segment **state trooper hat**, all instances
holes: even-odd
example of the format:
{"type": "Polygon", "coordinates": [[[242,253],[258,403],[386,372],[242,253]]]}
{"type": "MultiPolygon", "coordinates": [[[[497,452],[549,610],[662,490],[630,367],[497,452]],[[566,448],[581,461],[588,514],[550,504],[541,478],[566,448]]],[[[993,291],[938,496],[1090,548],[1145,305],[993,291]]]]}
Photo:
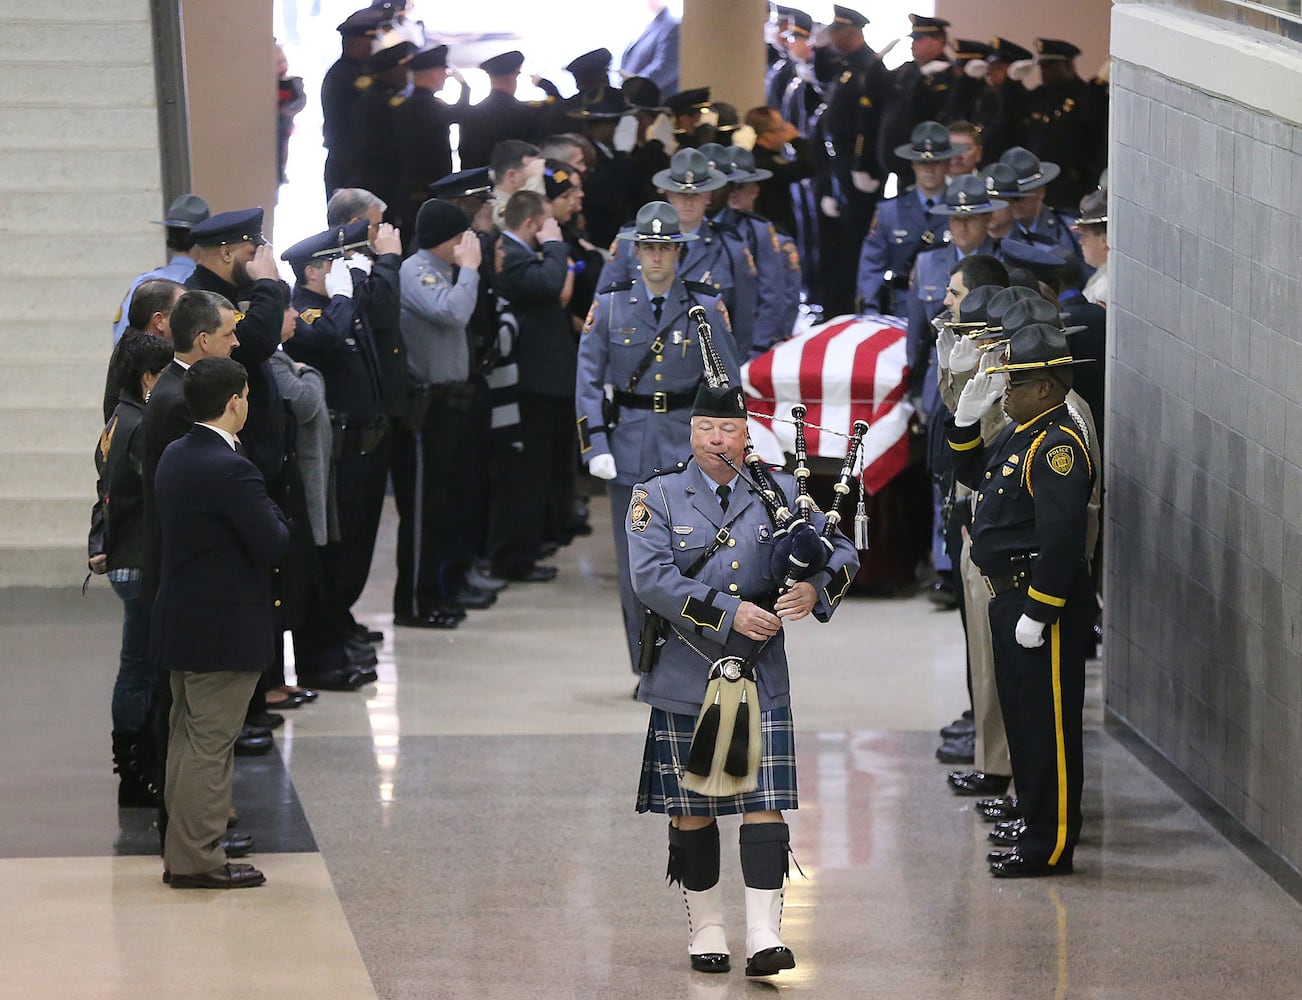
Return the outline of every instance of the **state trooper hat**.
{"type": "Polygon", "coordinates": [[[346,256],[349,251],[363,248],[368,245],[368,223],[366,219],[360,219],[345,225],[337,226],[299,241],[281,253],[281,259],[293,265],[323,262],[346,256]]]}
{"type": "Polygon", "coordinates": [[[950,180],[946,188],[944,204],[938,204],[932,209],[933,213],[950,216],[988,214],[1007,206],[1007,202],[992,198],[987,190],[985,181],[980,175],[968,174],[950,180]]]}
{"type": "Polygon", "coordinates": [[[219,213],[193,226],[190,231],[190,237],[196,246],[209,247],[248,242],[258,246],[266,242],[262,235],[263,212],[261,208],[248,209],[219,213]]]}
{"type": "Polygon", "coordinates": [[[738,169],[734,158],[732,149],[715,142],[701,144],[699,150],[706,158],[711,168],[721,173],[729,183],[740,183],[752,179],[746,171],[738,169]]]}
{"type": "Polygon", "coordinates": [[[612,52],[605,48],[599,48],[580,55],[563,68],[576,78],[584,80],[595,77],[599,77],[608,72],[613,60],[612,52]]]}
{"type": "Polygon", "coordinates": [[[746,175],[741,180],[756,182],[769,179],[774,176],[771,170],[757,167],[754,155],[752,150],[737,146],[725,147],[729,152],[735,173],[746,175]]]}
{"type": "Polygon", "coordinates": [[[908,15],[912,28],[909,36],[915,39],[926,37],[932,37],[944,35],[951,23],[944,19],[911,14],[908,15]]]}
{"type": "Polygon", "coordinates": [[[1011,335],[1002,364],[986,370],[993,372],[1013,373],[1052,370],[1086,363],[1093,359],[1077,359],[1073,357],[1064,331],[1055,325],[1036,323],[1021,328],[1011,335]]]}
{"type": "Polygon", "coordinates": [[[1069,336],[1086,329],[1082,326],[1065,327],[1063,318],[1054,304],[1039,296],[1033,296],[1020,299],[1014,302],[1002,313],[1001,325],[1004,335],[1010,337],[1019,330],[1038,324],[1043,324],[1052,326],[1062,331],[1064,335],[1069,336]]]}
{"type": "Polygon", "coordinates": [[[998,162],[1011,167],[1016,172],[1019,191],[1025,194],[1046,186],[1059,176],[1061,169],[1058,164],[1041,160],[1030,150],[1020,146],[1015,146],[1004,152],[1000,157],[998,162]]]}
{"type": "Polygon", "coordinates": [[[685,148],[675,152],[669,168],[655,173],[651,182],[659,189],[675,193],[690,194],[714,191],[724,186],[728,181],[722,172],[712,169],[706,156],[699,149],[685,148]]]}
{"type": "Polygon", "coordinates": [[[1015,303],[1035,299],[1044,299],[1038,290],[1019,285],[1011,285],[992,294],[987,304],[987,319],[988,329],[992,332],[1002,331],[1004,315],[1015,303]]]}
{"type": "Polygon", "coordinates": [[[1021,198],[1024,193],[1018,185],[1016,171],[1009,165],[997,162],[987,166],[978,173],[985,181],[988,192],[993,196],[1001,198],[1021,198]]]}
{"type": "Polygon", "coordinates": [[[988,326],[988,306],[991,299],[999,292],[1004,290],[999,286],[993,285],[982,285],[969,290],[960,303],[957,316],[945,321],[943,325],[961,334],[980,335],[988,326]]]}
{"type": "Polygon", "coordinates": [[[910,142],[896,147],[895,155],[904,159],[916,162],[931,162],[947,160],[963,155],[961,151],[953,146],[946,126],[934,121],[924,121],[915,126],[912,131],[910,142]]]}
{"type": "Polygon", "coordinates": [[[166,211],[165,219],[154,223],[170,228],[189,229],[210,217],[210,209],[206,201],[200,196],[190,193],[185,193],[173,200],[166,211]]]}
{"type": "Polygon", "coordinates": [[[480,63],[479,68],[491,76],[511,76],[520,72],[525,58],[523,53],[517,50],[513,50],[492,57],[480,63]]]}
{"type": "Polygon", "coordinates": [[[1066,251],[1053,242],[1033,242],[1025,237],[1034,235],[1029,233],[1019,237],[1009,236],[1000,242],[1000,253],[1003,257],[1007,266],[1024,268],[1032,273],[1036,278],[1047,281],[1057,277],[1061,270],[1066,251]]]}
{"type": "Polygon", "coordinates": [[[1107,192],[1102,189],[1084,195],[1079,203],[1080,217],[1072,228],[1079,229],[1083,227],[1106,227],[1108,220],[1107,192]]]}
{"type": "Polygon", "coordinates": [[[653,201],[644,205],[638,212],[633,230],[618,233],[617,238],[638,243],[685,243],[698,239],[697,235],[682,232],[678,213],[669,203],[661,201],[653,201]]]}

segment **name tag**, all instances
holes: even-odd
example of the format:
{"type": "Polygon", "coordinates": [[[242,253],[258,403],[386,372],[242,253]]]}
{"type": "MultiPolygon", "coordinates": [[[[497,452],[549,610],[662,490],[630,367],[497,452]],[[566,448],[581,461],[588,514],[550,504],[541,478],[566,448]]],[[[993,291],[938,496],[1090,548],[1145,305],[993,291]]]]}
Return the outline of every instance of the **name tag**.
{"type": "Polygon", "coordinates": [[[673,526],[673,533],[684,535],[691,534],[694,529],[692,526],[673,526]]]}

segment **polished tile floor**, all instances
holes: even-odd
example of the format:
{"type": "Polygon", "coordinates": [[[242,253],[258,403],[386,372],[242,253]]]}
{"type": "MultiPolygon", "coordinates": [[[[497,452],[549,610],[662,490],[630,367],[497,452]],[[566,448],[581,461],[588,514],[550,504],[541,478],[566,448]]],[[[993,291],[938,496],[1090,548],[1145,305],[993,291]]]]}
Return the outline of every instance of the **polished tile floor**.
{"type": "MultiPolygon", "coordinates": [[[[603,501],[593,503],[597,532],[560,553],[558,583],[514,586],[454,632],[423,634],[386,625],[378,683],[355,695],[332,694],[287,716],[276,756],[239,763],[237,798],[269,884],[234,893],[175,892],[162,886],[148,815],[115,810],[106,731],[119,607],[108,589],[0,593],[0,641],[7,693],[0,703],[0,998],[503,998],[734,998],[768,992],[819,998],[1201,998],[1298,996],[1302,973],[1302,909],[1103,728],[1095,678],[1087,739],[1086,831],[1072,878],[1004,883],[985,875],[986,826],[944,788],[944,768],[934,762],[935,731],[962,708],[962,644],[957,615],[934,612],[923,599],[850,601],[829,626],[803,622],[791,638],[803,808],[788,816],[802,876],[793,872],[783,932],[800,965],[769,983],[689,972],[680,894],[664,886],[664,820],[632,812],[645,716],[623,658],[603,501]]],[[[742,892],[734,821],[723,822],[724,870],[733,953],[743,949],[742,892]]],[[[393,526],[388,515],[372,581],[360,611],[377,626],[386,620],[393,526]]]]}

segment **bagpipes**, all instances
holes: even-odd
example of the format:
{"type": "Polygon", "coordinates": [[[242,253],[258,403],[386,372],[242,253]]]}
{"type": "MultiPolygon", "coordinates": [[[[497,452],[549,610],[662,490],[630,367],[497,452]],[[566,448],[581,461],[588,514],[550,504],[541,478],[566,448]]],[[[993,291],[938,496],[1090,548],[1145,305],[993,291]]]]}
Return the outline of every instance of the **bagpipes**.
{"type": "MultiPolygon", "coordinates": [[[[758,642],[747,657],[728,655],[712,662],[681,786],[703,795],[728,796],[752,791],[757,787],[762,741],[754,663],[768,640],[758,642]],[[730,733],[728,740],[720,740],[720,733],[730,733]]],[[[783,490],[748,440],[742,468],[721,453],[718,457],[761,497],[775,527],[771,571],[783,594],[823,569],[834,551],[833,532],[839,530],[842,503],[851,490],[867,424],[864,420],[855,421],[847,453],[821,533],[813,524],[814,502],[808,491],[809,470],[804,429],[805,406],[796,405],[791,412],[796,426],[796,491],[794,510],[783,490]]],[[[703,309],[695,306],[688,314],[697,324],[707,383],[713,390],[728,386],[726,373],[714,350],[711,331],[703,309]]],[[[856,525],[856,540],[861,516],[866,547],[866,516],[861,488],[856,525]]]]}

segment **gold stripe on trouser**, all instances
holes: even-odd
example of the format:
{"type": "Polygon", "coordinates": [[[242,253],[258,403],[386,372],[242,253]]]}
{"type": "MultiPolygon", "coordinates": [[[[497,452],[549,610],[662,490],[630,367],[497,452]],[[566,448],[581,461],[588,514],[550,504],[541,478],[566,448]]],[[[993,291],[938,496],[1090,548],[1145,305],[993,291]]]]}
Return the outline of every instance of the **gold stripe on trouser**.
{"type": "Polygon", "coordinates": [[[990,597],[983,578],[970,556],[971,542],[965,535],[960,560],[960,570],[966,605],[966,638],[971,667],[972,696],[976,738],[975,767],[987,774],[1006,776],[1012,774],[1007,737],[998,694],[988,608],[990,597]]]}
{"type": "Polygon", "coordinates": [[[1063,726],[1063,717],[1061,675],[1061,625],[1056,621],[1050,628],[1051,660],[1051,672],[1054,707],[1057,783],[1057,835],[1054,849],[1048,863],[1052,866],[1058,862],[1066,846],[1068,815],[1068,794],[1065,737],[1063,726]]]}

